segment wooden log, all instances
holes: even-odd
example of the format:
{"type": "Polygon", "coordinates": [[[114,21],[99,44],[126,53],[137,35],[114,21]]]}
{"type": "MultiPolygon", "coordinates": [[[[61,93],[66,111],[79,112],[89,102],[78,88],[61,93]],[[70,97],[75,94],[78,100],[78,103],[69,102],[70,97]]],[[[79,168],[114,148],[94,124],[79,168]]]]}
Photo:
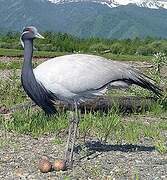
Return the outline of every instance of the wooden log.
{"type": "MultiPolygon", "coordinates": [[[[87,112],[94,111],[107,112],[111,110],[111,109],[115,109],[119,111],[121,113],[125,113],[140,112],[149,110],[149,109],[155,102],[157,100],[152,97],[146,97],[126,96],[119,96],[109,97],[105,96],[103,97],[99,97],[95,99],[84,102],[80,104],[78,108],[80,109],[82,113],[87,112]]],[[[28,103],[19,104],[14,106],[9,109],[10,112],[13,112],[18,110],[27,109],[31,107],[35,107],[36,105],[32,102],[26,102],[28,103]]],[[[55,107],[60,111],[66,111],[71,109],[71,105],[67,103],[60,101],[56,101],[55,103],[55,107]]]]}
{"type": "MultiPolygon", "coordinates": [[[[87,112],[94,111],[107,112],[113,109],[114,110],[118,110],[118,112],[123,113],[127,113],[140,112],[149,110],[149,109],[156,101],[157,100],[152,97],[144,97],[128,96],[124,96],[120,97],[120,96],[111,97],[103,96],[105,97],[100,97],[93,100],[91,100],[81,103],[78,108],[80,109],[82,113],[87,112]]],[[[61,110],[69,110],[71,106],[69,104],[58,101],[56,103],[56,107],[61,110]]]]}

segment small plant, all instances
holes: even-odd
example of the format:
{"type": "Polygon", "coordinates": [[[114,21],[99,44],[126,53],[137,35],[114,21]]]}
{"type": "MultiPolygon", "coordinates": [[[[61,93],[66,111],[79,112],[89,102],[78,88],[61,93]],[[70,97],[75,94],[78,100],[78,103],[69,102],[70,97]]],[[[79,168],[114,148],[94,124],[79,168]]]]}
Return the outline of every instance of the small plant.
{"type": "Polygon", "coordinates": [[[159,53],[154,54],[154,56],[152,60],[153,60],[153,62],[155,69],[156,74],[160,76],[161,71],[160,73],[162,67],[167,64],[167,56],[163,53],[159,52],[159,53]]]}
{"type": "Polygon", "coordinates": [[[160,102],[163,100],[159,100],[157,101],[151,105],[151,107],[149,109],[149,114],[152,114],[156,116],[160,116],[164,111],[163,104],[160,102]]]}
{"type": "Polygon", "coordinates": [[[52,140],[52,144],[58,145],[59,144],[63,144],[63,142],[60,138],[56,137],[56,138],[52,140]]]}
{"type": "Polygon", "coordinates": [[[123,137],[125,140],[127,142],[131,144],[137,143],[140,138],[142,134],[142,129],[143,125],[141,123],[135,122],[128,122],[125,126],[124,124],[123,131],[123,137]]]}
{"type": "Polygon", "coordinates": [[[155,147],[158,152],[162,154],[167,153],[167,144],[166,144],[164,139],[158,139],[160,140],[156,140],[155,143],[155,147]]]}
{"type": "Polygon", "coordinates": [[[83,134],[84,141],[85,143],[86,137],[90,132],[93,124],[94,115],[91,113],[86,114],[86,112],[80,122],[79,127],[80,132],[79,130],[79,132],[83,134]]]}
{"type": "Polygon", "coordinates": [[[157,139],[161,137],[160,133],[160,129],[157,128],[157,126],[151,124],[143,127],[143,131],[144,137],[147,137],[153,139],[157,139]]]}
{"type": "Polygon", "coordinates": [[[132,179],[136,180],[140,180],[139,172],[137,171],[135,171],[133,177],[132,175],[132,179]]]}
{"type": "MultiPolygon", "coordinates": [[[[161,71],[164,66],[167,66],[167,58],[166,54],[160,52],[155,54],[154,55],[154,56],[152,60],[153,62],[154,68],[152,72],[151,70],[151,74],[159,85],[165,87],[167,86],[167,78],[163,76],[161,71]]],[[[166,89],[163,93],[162,91],[163,95],[158,101],[158,103],[163,107],[161,108],[166,109],[167,105],[167,94],[166,89]]]]}
{"type": "Polygon", "coordinates": [[[93,125],[97,128],[98,132],[99,133],[97,133],[100,138],[101,141],[106,142],[110,135],[112,135],[116,130],[117,132],[117,130],[121,124],[120,118],[118,114],[116,113],[118,112],[111,111],[107,114],[104,114],[97,119],[95,123],[97,124],[93,125]]]}
{"type": "Polygon", "coordinates": [[[155,78],[156,81],[159,85],[162,84],[166,85],[167,83],[167,82],[166,78],[163,78],[162,74],[161,70],[162,71],[163,66],[167,65],[167,57],[164,53],[158,52],[160,53],[154,54],[154,55],[153,59],[152,59],[154,67],[153,71],[151,71],[151,75],[155,78]]]}

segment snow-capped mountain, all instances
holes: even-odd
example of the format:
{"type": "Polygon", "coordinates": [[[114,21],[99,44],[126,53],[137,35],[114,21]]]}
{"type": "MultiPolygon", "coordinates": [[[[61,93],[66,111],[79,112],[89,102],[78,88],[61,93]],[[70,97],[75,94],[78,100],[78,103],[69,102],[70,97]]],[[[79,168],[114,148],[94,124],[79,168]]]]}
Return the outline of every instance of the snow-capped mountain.
{"type": "MultiPolygon", "coordinates": [[[[139,37],[141,38],[149,36],[150,37],[156,37],[167,38],[167,20],[167,10],[159,6],[160,1],[150,4],[146,1],[142,1],[143,3],[138,4],[138,6],[134,4],[134,0],[121,0],[100,0],[54,0],[54,3],[60,3],[58,4],[54,4],[50,2],[52,0],[0,0],[1,4],[0,9],[0,33],[11,31],[22,31],[22,28],[28,25],[34,25],[40,29],[40,32],[45,31],[61,32],[65,33],[69,33],[78,37],[84,38],[91,37],[97,37],[119,39],[123,39],[139,37]],[[140,8],[145,6],[153,8],[160,8],[156,10],[148,8],[140,8]]],[[[164,0],[160,2],[167,3],[167,0],[164,0]]]]}
{"type": "Polygon", "coordinates": [[[158,9],[162,8],[167,9],[167,1],[165,0],[47,0],[53,3],[60,4],[64,3],[77,2],[93,2],[98,3],[105,4],[110,7],[113,8],[113,7],[117,7],[123,5],[134,4],[140,7],[144,7],[154,9],[158,9]]]}

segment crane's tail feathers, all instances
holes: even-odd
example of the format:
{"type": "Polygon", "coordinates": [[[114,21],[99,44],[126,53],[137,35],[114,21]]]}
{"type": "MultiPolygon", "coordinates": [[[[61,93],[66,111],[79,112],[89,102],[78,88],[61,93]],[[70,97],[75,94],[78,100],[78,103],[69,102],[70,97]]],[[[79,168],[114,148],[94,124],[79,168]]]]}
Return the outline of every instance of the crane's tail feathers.
{"type": "Polygon", "coordinates": [[[157,95],[158,97],[162,96],[162,90],[156,85],[152,82],[153,80],[147,76],[141,73],[142,72],[134,71],[134,70],[131,72],[133,76],[132,80],[130,77],[130,81],[132,81],[132,83],[140,86],[151,91],[157,95]]]}

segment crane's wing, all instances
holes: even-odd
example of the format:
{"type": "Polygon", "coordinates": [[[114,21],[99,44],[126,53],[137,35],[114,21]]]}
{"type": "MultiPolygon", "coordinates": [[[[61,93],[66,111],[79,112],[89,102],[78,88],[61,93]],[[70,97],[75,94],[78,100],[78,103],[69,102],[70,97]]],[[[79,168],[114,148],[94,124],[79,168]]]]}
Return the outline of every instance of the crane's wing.
{"type": "Polygon", "coordinates": [[[131,84],[135,84],[148,89],[159,95],[160,95],[160,89],[150,81],[150,79],[142,74],[136,70],[132,69],[131,67],[126,64],[121,63],[116,61],[108,60],[104,58],[98,56],[81,54],[75,54],[71,55],[68,55],[54,58],[47,61],[41,64],[36,68],[34,69],[34,73],[37,80],[43,84],[45,88],[56,94],[56,95],[66,94],[67,97],[71,93],[75,94],[90,91],[101,89],[107,86],[126,86],[131,84]]]}

